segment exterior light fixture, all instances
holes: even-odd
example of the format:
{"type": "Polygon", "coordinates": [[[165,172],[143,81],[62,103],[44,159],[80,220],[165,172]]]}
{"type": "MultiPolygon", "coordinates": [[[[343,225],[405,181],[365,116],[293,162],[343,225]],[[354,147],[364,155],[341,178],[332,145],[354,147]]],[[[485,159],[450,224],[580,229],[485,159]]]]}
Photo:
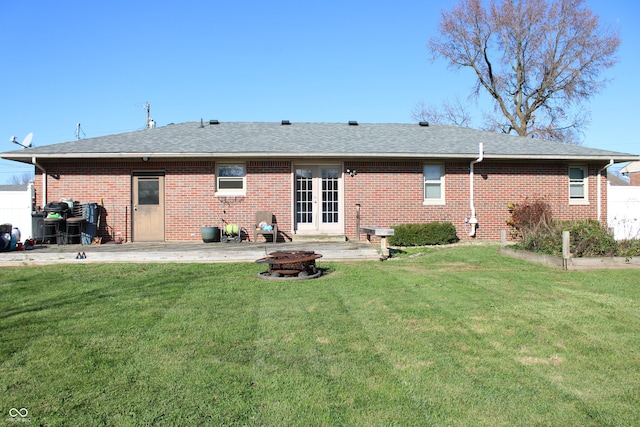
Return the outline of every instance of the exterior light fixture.
{"type": "Polygon", "coordinates": [[[346,173],[350,175],[351,177],[355,177],[353,176],[357,175],[357,171],[353,169],[348,169],[350,168],[346,169],[346,173]]]}

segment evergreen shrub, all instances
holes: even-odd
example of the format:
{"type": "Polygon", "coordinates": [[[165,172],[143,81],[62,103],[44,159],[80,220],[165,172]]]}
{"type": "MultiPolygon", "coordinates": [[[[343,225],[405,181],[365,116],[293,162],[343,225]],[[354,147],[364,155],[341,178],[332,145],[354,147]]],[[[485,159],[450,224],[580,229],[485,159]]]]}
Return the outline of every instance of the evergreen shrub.
{"type": "Polygon", "coordinates": [[[389,244],[393,246],[416,246],[439,245],[454,243],[460,239],[458,239],[455,227],[451,222],[430,222],[428,223],[401,224],[392,227],[394,230],[394,235],[389,237],[389,244]]]}

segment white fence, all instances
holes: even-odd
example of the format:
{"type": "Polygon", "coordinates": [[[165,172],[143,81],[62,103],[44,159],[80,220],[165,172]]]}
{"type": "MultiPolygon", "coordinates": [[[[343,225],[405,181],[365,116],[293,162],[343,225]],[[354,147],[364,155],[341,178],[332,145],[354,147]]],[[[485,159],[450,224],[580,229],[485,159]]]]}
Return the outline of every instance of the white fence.
{"type": "Polygon", "coordinates": [[[613,230],[615,238],[619,240],[636,238],[640,238],[640,187],[636,186],[614,186],[608,185],[608,205],[607,209],[608,215],[608,227],[613,230]]]}
{"type": "Polygon", "coordinates": [[[29,184],[26,188],[8,191],[0,191],[0,224],[11,224],[19,229],[21,233],[21,241],[33,236],[32,223],[32,206],[33,184],[29,184]]]}

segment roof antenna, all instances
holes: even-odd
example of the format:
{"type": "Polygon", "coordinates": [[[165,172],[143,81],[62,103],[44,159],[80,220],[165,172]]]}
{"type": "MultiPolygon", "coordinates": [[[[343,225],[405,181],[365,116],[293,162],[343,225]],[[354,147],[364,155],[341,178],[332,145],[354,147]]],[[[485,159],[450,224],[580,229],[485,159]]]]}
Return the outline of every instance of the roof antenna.
{"type": "Polygon", "coordinates": [[[81,128],[81,124],[79,123],[77,123],[76,127],[76,131],[75,136],[76,134],[76,140],[81,140],[80,133],[82,133],[82,135],[86,137],[86,135],[82,129],[81,128]]]}
{"type": "Polygon", "coordinates": [[[156,127],[156,123],[155,122],[150,116],[150,104],[147,102],[146,102],[144,107],[147,113],[146,128],[147,129],[155,128],[156,127]]]}

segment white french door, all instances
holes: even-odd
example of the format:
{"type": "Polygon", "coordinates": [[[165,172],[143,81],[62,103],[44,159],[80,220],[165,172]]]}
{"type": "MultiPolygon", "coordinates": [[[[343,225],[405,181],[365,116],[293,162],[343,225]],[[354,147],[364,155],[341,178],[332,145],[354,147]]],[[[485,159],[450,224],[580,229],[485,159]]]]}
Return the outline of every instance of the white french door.
{"type": "Polygon", "coordinates": [[[323,234],[344,233],[344,227],[342,203],[343,196],[342,183],[342,168],[338,165],[297,165],[295,169],[294,201],[295,205],[295,225],[297,233],[319,233],[323,234]]]}

